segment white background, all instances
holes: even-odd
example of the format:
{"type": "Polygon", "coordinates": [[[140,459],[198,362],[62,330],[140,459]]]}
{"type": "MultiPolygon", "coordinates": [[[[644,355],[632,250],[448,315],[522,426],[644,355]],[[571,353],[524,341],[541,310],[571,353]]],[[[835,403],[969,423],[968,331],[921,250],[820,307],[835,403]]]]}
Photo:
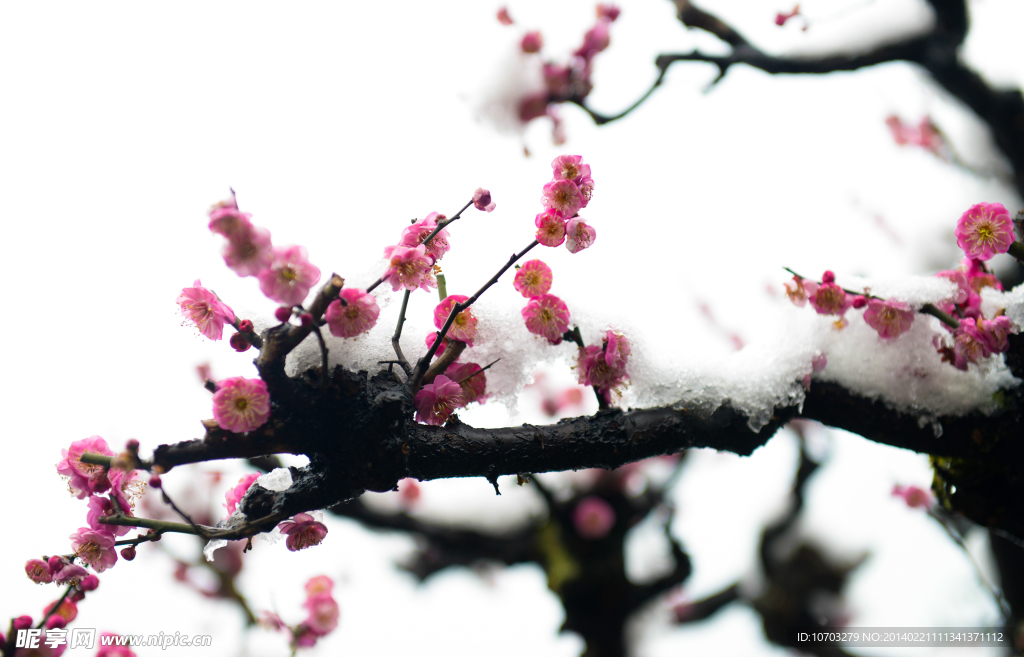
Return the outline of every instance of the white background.
{"type": "MultiPolygon", "coordinates": [[[[812,277],[829,267],[839,274],[901,275],[947,269],[958,260],[951,228],[966,206],[984,200],[1020,208],[1020,200],[997,178],[973,176],[924,152],[894,145],[883,121],[892,112],[913,123],[930,113],[965,160],[982,170],[1004,170],[982,125],[914,68],[900,63],[829,77],[773,78],[739,66],[707,94],[714,68],[678,65],[647,104],[628,119],[598,129],[574,107],[563,108],[569,143],[553,148],[544,120],[518,136],[477,120],[483,90],[503,83],[498,72],[524,29],[542,29],[551,58],[571,50],[593,21],[590,2],[511,3],[516,26],[504,29],[493,18],[498,5],[476,2],[327,3],[7,3],[0,10],[0,205],[7,262],[2,399],[8,472],[7,539],[0,548],[0,617],[38,613],[56,594],[23,578],[24,560],[69,549],[67,536],[84,523],[85,503],[70,497],[52,466],[71,441],[99,434],[118,447],[134,436],[147,451],[160,443],[199,437],[211,405],[193,367],[209,360],[217,377],[255,375],[250,359],[183,327],[173,299],[198,276],[244,316],[269,317],[275,306],[224,266],[204,213],[233,186],[243,208],[281,244],[304,244],[318,267],[364,285],[409,218],[456,211],[479,185],[491,189],[498,210],[456,223],[445,269],[451,292],[474,289],[516,248],[529,242],[552,157],[579,152],[592,166],[597,191],[585,216],[599,231],[594,248],[572,257],[562,249],[541,254],[555,271],[557,294],[595,324],[629,325],[650,354],[728,359],[732,345],[697,309],[705,301],[721,324],[750,342],[773,319],[786,264],[812,277]]],[[[256,609],[275,609],[290,622],[301,620],[302,583],[314,574],[337,579],[342,625],[315,653],[476,655],[578,654],[579,640],[556,634],[562,611],[536,568],[446,573],[422,587],[392,568],[410,541],[376,536],[333,520],[324,545],[293,555],[281,545],[259,547],[240,580],[256,609]]],[[[833,434],[830,464],[812,485],[805,532],[849,558],[872,551],[847,600],[853,625],[979,625],[995,622],[995,611],[968,563],[931,522],[887,497],[893,482],[929,485],[925,458],[833,434]]],[[[749,459],[711,453],[697,455],[679,487],[677,531],[696,562],[686,595],[699,598],[752,571],[760,522],[782,510],[797,452],[791,439],[782,435],[749,459]]],[[[171,561],[142,545],[135,563],[119,562],[82,605],[76,625],[123,633],[212,633],[218,654],[286,654],[279,637],[244,632],[236,609],[203,599],[170,579],[171,561]]],[[[736,0],[714,9],[771,52],[820,52],[865,46],[928,25],[928,9],[912,0],[801,3],[812,28],[774,26],[774,14],[788,6],[736,0]]],[[[707,35],[684,31],[665,0],[628,1],[595,68],[594,107],[612,114],[639,97],[653,78],[657,52],[725,51],[707,35]]],[[[672,630],[659,607],[640,625],[637,654],[664,655],[706,647],[720,654],[770,654],[751,611],[735,608],[698,630],[672,630]]],[[[1024,74],[1009,32],[1024,16],[1013,0],[976,0],[964,57],[996,83],[1020,85],[1024,74]]],[[[537,506],[526,490],[495,497],[485,480],[425,484],[424,512],[465,523],[483,514],[506,524],[537,506]]],[[[637,539],[631,568],[638,574],[657,570],[658,542],[637,539]]],[[[506,281],[490,298],[517,311],[520,302],[506,281]]],[[[194,481],[186,470],[166,477],[170,489],[184,492],[194,481]]],[[[426,316],[436,300],[414,295],[409,312],[426,316]]],[[[166,548],[188,556],[194,541],[171,537],[166,548]]],[[[478,422],[508,422],[500,406],[482,413],[478,422]]],[[[538,419],[527,396],[515,422],[538,419]]],[[[240,476],[235,464],[212,464],[226,472],[225,485],[240,476]]],[[[984,540],[972,544],[984,561],[984,540]]]]}

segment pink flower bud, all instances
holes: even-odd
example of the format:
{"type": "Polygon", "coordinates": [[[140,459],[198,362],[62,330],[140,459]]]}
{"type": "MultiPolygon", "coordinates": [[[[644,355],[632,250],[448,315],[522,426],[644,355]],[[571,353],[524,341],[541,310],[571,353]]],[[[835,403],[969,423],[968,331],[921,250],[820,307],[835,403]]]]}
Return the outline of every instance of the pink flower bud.
{"type": "Polygon", "coordinates": [[[497,18],[500,24],[506,26],[512,25],[513,21],[508,12],[507,7],[503,6],[497,11],[497,18]]]}
{"type": "Polygon", "coordinates": [[[523,36],[521,43],[521,47],[523,52],[532,54],[540,51],[543,45],[543,39],[539,31],[532,31],[523,36]]]}
{"type": "Polygon", "coordinates": [[[245,352],[252,346],[242,333],[234,333],[229,340],[230,345],[236,352],[245,352]]]}
{"type": "Polygon", "coordinates": [[[134,439],[129,439],[126,444],[126,449],[132,452],[137,453],[140,445],[138,440],[134,439]]]}
{"type": "Polygon", "coordinates": [[[253,332],[254,328],[252,321],[247,319],[244,319],[239,322],[239,326],[238,330],[242,332],[253,332]]]}
{"type": "MultiPolygon", "coordinates": [[[[121,555],[125,560],[130,561],[134,560],[136,556],[136,546],[127,546],[120,551],[121,555]]],[[[83,580],[83,586],[85,581],[83,580]]]]}
{"type": "Polygon", "coordinates": [[[300,320],[302,327],[306,328],[310,327],[313,323],[313,318],[311,314],[307,313],[302,313],[300,316],[300,320]]]}
{"type": "MultiPolygon", "coordinates": [[[[95,575],[88,575],[87,577],[83,578],[79,585],[79,588],[84,591],[93,591],[98,587],[99,581],[98,577],[95,575]]],[[[122,555],[124,555],[124,550],[122,550],[122,555]]]]}
{"type": "Polygon", "coordinates": [[[12,621],[12,626],[15,631],[27,629],[31,628],[33,624],[33,620],[31,616],[24,615],[17,618],[12,621]]]}
{"type": "Polygon", "coordinates": [[[280,322],[287,322],[290,318],[292,313],[291,308],[282,306],[275,310],[275,318],[280,322]]]}
{"type": "Polygon", "coordinates": [[[587,496],[577,504],[573,514],[573,522],[579,535],[584,538],[592,540],[605,538],[615,524],[615,512],[604,499],[594,496],[587,496]]]}
{"type": "Polygon", "coordinates": [[[162,480],[158,474],[154,474],[150,476],[149,483],[150,486],[155,489],[160,489],[162,485],[162,480]]]}
{"type": "Polygon", "coordinates": [[[490,191],[479,187],[474,193],[473,202],[475,208],[481,211],[490,212],[495,209],[496,205],[491,199],[491,195],[490,191]]]}
{"type": "Polygon", "coordinates": [[[823,273],[822,278],[822,283],[825,284],[834,283],[835,279],[835,276],[833,272],[828,270],[823,273]]]}
{"type": "Polygon", "coordinates": [[[52,615],[47,619],[46,624],[46,629],[57,629],[62,628],[66,626],[67,622],[64,618],[58,615],[52,615]]]}
{"type": "Polygon", "coordinates": [[[58,572],[64,565],[64,560],[59,556],[52,556],[48,559],[47,563],[49,570],[53,573],[58,572]]]}
{"type": "Polygon", "coordinates": [[[865,296],[861,295],[856,295],[853,299],[852,304],[852,308],[859,309],[867,305],[868,302],[865,296]]]}

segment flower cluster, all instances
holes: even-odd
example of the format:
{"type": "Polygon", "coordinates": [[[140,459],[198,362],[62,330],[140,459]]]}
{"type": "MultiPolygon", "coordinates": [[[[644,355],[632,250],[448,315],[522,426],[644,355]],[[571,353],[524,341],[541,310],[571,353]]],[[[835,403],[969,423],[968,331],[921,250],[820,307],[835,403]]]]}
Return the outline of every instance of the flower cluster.
{"type": "Polygon", "coordinates": [[[801,307],[808,303],[820,314],[837,316],[836,327],[841,329],[849,324],[844,315],[852,308],[859,309],[867,307],[863,315],[867,324],[877,331],[881,338],[889,340],[898,338],[909,330],[914,320],[915,313],[911,307],[905,303],[894,300],[886,300],[850,293],[835,283],[835,277],[832,271],[825,271],[820,283],[796,276],[785,284],[786,295],[796,305],[801,307]]]}
{"type": "Polygon", "coordinates": [[[582,157],[577,155],[561,155],[552,162],[553,176],[552,181],[544,185],[541,201],[546,209],[535,217],[535,224],[537,228],[536,239],[540,244],[551,247],[557,247],[564,242],[571,253],[576,253],[591,246],[596,238],[596,231],[577,215],[579,210],[587,206],[592,196],[594,187],[590,166],[582,162],[582,157]]]}
{"type": "Polygon", "coordinates": [[[606,403],[610,403],[619,395],[621,388],[629,379],[626,369],[626,364],[631,351],[630,344],[623,334],[613,330],[608,330],[603,340],[602,346],[589,345],[580,349],[577,356],[577,376],[580,384],[595,387],[598,393],[606,403]]]}
{"type": "Polygon", "coordinates": [[[1018,332],[1012,321],[1001,312],[990,318],[984,317],[981,310],[981,292],[986,286],[1002,291],[1002,286],[981,259],[965,259],[959,269],[940,272],[936,275],[945,278],[957,284],[957,295],[952,301],[939,305],[939,309],[951,316],[959,317],[959,325],[956,329],[946,326],[952,335],[944,337],[936,336],[932,342],[944,361],[950,362],[956,369],[967,370],[969,363],[978,363],[994,354],[1006,352],[1009,348],[1008,334],[1018,332]]]}
{"type": "MultiPolygon", "coordinates": [[[[584,34],[582,42],[567,61],[562,62],[548,61],[543,64],[544,89],[521,98],[518,107],[519,120],[524,124],[544,116],[550,117],[553,124],[553,142],[560,145],[566,140],[557,104],[568,101],[581,102],[588,96],[593,87],[591,79],[595,57],[610,45],[610,26],[619,16],[621,9],[613,4],[597,4],[595,25],[584,34]]],[[[531,55],[540,53],[543,47],[543,38],[539,31],[530,31],[523,35],[520,45],[523,52],[531,55]]],[[[498,20],[504,25],[513,25],[506,8],[502,8],[498,14],[498,20]]]]}
{"type": "Polygon", "coordinates": [[[305,248],[300,246],[276,247],[272,245],[269,231],[251,224],[251,214],[240,212],[233,199],[218,204],[210,211],[209,230],[225,237],[228,241],[223,253],[227,266],[241,276],[253,276],[257,278],[262,292],[270,299],[287,306],[301,304],[320,277],[320,270],[309,262],[305,248]]]}
{"type": "Polygon", "coordinates": [[[404,289],[408,290],[421,289],[428,290],[437,286],[434,276],[434,267],[450,249],[449,232],[443,228],[424,245],[424,241],[437,229],[439,224],[447,220],[446,216],[432,211],[426,218],[415,222],[403,231],[398,244],[385,247],[383,256],[389,260],[389,267],[382,279],[391,283],[393,290],[404,289]]]}
{"type": "Polygon", "coordinates": [[[337,628],[340,617],[339,605],[332,595],[334,584],[329,577],[321,575],[312,578],[306,583],[305,588],[307,597],[303,605],[307,612],[306,619],[294,627],[288,627],[276,613],[266,611],[262,613],[259,622],[262,627],[275,631],[287,631],[291,637],[290,642],[294,649],[314,647],[319,639],[328,635],[337,628]]]}

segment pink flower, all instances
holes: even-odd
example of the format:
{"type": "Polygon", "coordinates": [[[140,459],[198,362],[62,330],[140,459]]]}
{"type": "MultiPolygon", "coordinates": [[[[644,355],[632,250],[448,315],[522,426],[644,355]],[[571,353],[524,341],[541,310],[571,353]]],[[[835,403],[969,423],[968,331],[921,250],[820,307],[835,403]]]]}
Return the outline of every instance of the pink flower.
{"type": "Polygon", "coordinates": [[[566,233],[566,245],[570,253],[576,253],[591,246],[596,238],[596,233],[595,229],[587,224],[578,216],[568,220],[565,227],[566,233]]]}
{"type": "Polygon", "coordinates": [[[914,312],[904,303],[893,301],[883,301],[876,299],[870,299],[867,304],[867,309],[864,313],[864,320],[879,333],[880,338],[894,339],[907,332],[910,328],[914,320],[914,312]]]}
{"type": "Polygon", "coordinates": [[[538,259],[534,259],[527,262],[517,269],[513,282],[514,288],[524,296],[528,298],[545,294],[550,290],[553,278],[552,270],[542,261],[538,259]]]}
{"type": "MultiPolygon", "coordinates": [[[[832,314],[842,316],[852,305],[852,299],[848,299],[844,290],[836,284],[831,282],[820,284],[813,293],[808,292],[808,299],[818,314],[832,314]]],[[[807,284],[805,281],[805,289],[807,284]]]]}
{"type": "Polygon", "coordinates": [[[998,203],[980,203],[972,206],[959,219],[955,232],[958,244],[965,252],[969,258],[988,260],[998,253],[1006,252],[1014,240],[1012,221],[1005,207],[998,203]]]}
{"type": "Polygon", "coordinates": [[[621,10],[617,5],[611,4],[599,3],[596,8],[596,14],[599,19],[604,18],[611,22],[615,21],[619,17],[621,10]]]}
{"type": "Polygon", "coordinates": [[[39,559],[31,559],[26,562],[25,569],[27,576],[34,582],[38,584],[44,584],[52,582],[53,578],[53,574],[50,570],[46,562],[39,559]]]}
{"type": "Polygon", "coordinates": [[[796,276],[784,283],[785,293],[789,300],[799,307],[803,307],[807,303],[808,293],[805,288],[803,279],[796,276]]]}
{"type": "Polygon", "coordinates": [[[988,341],[978,328],[975,318],[965,318],[960,322],[960,326],[954,333],[954,340],[953,353],[955,358],[954,365],[957,369],[967,370],[969,363],[976,363],[990,356],[991,352],[988,346],[988,341]]]}
{"type": "Polygon", "coordinates": [[[443,425],[455,409],[464,405],[461,386],[444,375],[438,375],[431,384],[424,385],[415,395],[414,402],[417,409],[416,421],[437,426],[443,425]]]}
{"type": "Polygon", "coordinates": [[[523,52],[530,54],[537,53],[543,48],[543,39],[541,33],[538,31],[532,31],[525,34],[521,41],[521,48],[523,52]]]}
{"type": "Polygon", "coordinates": [[[177,299],[182,315],[198,329],[205,336],[213,340],[221,340],[225,323],[230,324],[234,322],[235,315],[231,308],[225,304],[212,292],[201,286],[201,281],[197,278],[192,287],[182,289],[181,293],[177,299]]]}
{"type": "Polygon", "coordinates": [[[79,498],[83,499],[89,495],[103,492],[109,489],[110,485],[104,466],[82,463],[80,459],[83,453],[88,452],[108,456],[115,456],[114,452],[110,450],[105,440],[99,436],[93,436],[89,438],[73,442],[68,450],[62,450],[63,459],[56,464],[58,474],[69,478],[69,490],[79,498]]]}
{"type": "Polygon", "coordinates": [[[324,524],[314,519],[312,515],[305,513],[298,513],[293,519],[281,522],[278,526],[282,534],[287,535],[286,544],[287,549],[291,551],[297,551],[320,544],[324,539],[328,530],[324,524]]]}
{"type": "Polygon", "coordinates": [[[592,198],[594,186],[594,180],[588,176],[583,178],[577,185],[580,192],[583,198],[582,205],[581,207],[586,208],[592,198]]]}
{"type": "MultiPolygon", "coordinates": [[[[436,212],[432,212],[423,219],[404,229],[398,246],[413,247],[419,246],[437,227],[439,222],[445,221],[447,217],[436,212]]],[[[447,229],[442,229],[425,245],[425,254],[433,259],[432,264],[441,260],[450,249],[450,235],[447,229]]],[[[392,257],[395,246],[385,247],[384,258],[392,257]]]]}
{"type": "Polygon", "coordinates": [[[524,124],[548,114],[548,106],[550,99],[547,91],[542,91],[524,97],[520,100],[518,111],[519,120],[524,124]]]}
{"type": "Polygon", "coordinates": [[[394,291],[401,289],[414,290],[418,288],[427,290],[436,285],[430,274],[434,259],[425,255],[427,249],[422,245],[414,247],[399,246],[391,247],[390,258],[390,267],[384,274],[383,278],[391,283],[394,291]]]}
{"type": "Polygon", "coordinates": [[[263,425],[270,416],[270,400],[266,385],[262,380],[233,377],[218,382],[213,398],[213,415],[221,429],[237,433],[242,433],[254,430],[263,425]]]}
{"type": "Polygon", "coordinates": [[[582,156],[576,155],[562,155],[557,157],[552,161],[553,177],[554,181],[561,180],[569,180],[578,185],[584,178],[589,178],[591,174],[591,170],[590,166],[582,163],[582,156]]]}
{"type": "Polygon", "coordinates": [[[257,473],[252,473],[241,478],[236,486],[227,492],[225,506],[229,516],[234,513],[238,504],[252,485],[260,475],[257,473]]]}
{"type": "Polygon", "coordinates": [[[289,306],[301,304],[308,294],[310,289],[319,281],[321,273],[319,269],[308,261],[306,249],[300,245],[284,248],[273,248],[274,259],[269,268],[263,270],[258,275],[261,291],[273,301],[289,306]]]}
{"type": "Polygon", "coordinates": [[[340,612],[338,604],[329,593],[323,593],[307,598],[303,605],[309,612],[304,624],[319,635],[324,636],[338,627],[340,612]]]}
{"type": "Polygon", "coordinates": [[[799,6],[798,4],[791,12],[787,13],[777,13],[775,20],[776,25],[783,26],[789,19],[793,18],[799,14],[799,6]]]}
{"type": "Polygon", "coordinates": [[[117,467],[111,467],[108,472],[108,478],[111,485],[110,492],[127,515],[132,515],[136,499],[141,496],[144,491],[144,485],[138,478],[138,473],[135,469],[127,470],[117,467]]]}
{"type": "MultiPolygon", "coordinates": [[[[471,309],[467,308],[459,313],[455,318],[446,335],[452,339],[464,342],[471,347],[476,336],[478,320],[472,313],[471,309]]],[[[469,298],[464,295],[450,295],[435,307],[434,316],[434,323],[436,328],[441,329],[457,303],[464,303],[469,298]]]]}
{"type": "Polygon", "coordinates": [[[946,270],[935,273],[935,276],[946,278],[957,285],[958,289],[956,296],[952,299],[955,304],[961,304],[967,301],[969,295],[972,290],[971,286],[967,279],[964,269],[957,269],[955,270],[946,270]]]}
{"type": "MultiPolygon", "coordinates": [[[[429,350],[437,339],[437,332],[430,332],[425,337],[425,342],[428,349],[429,350]]],[[[442,355],[447,347],[449,342],[447,335],[442,341],[434,355],[438,356],[442,355]]]]}
{"type": "Polygon", "coordinates": [[[987,348],[993,353],[1003,353],[1009,350],[1008,334],[1013,333],[1017,333],[1015,327],[1010,319],[1003,314],[992,319],[987,319],[977,318],[976,323],[979,333],[987,348]]]}
{"type": "Polygon", "coordinates": [[[593,28],[585,33],[583,43],[574,53],[575,56],[588,60],[607,48],[610,43],[610,37],[609,26],[611,21],[606,18],[599,18],[593,28]]]}
{"type": "Polygon", "coordinates": [[[462,407],[476,401],[482,403],[486,398],[486,373],[481,371],[481,366],[475,363],[454,363],[447,368],[445,374],[450,380],[460,384],[462,392],[462,407]]]}
{"type": "Polygon", "coordinates": [[[566,305],[562,300],[550,293],[531,298],[521,313],[530,332],[545,338],[552,344],[560,344],[563,335],[568,329],[570,314],[566,305]]]}
{"type": "Polygon", "coordinates": [[[76,584],[88,575],[88,571],[81,567],[70,563],[64,563],[62,567],[54,574],[54,582],[59,585],[70,584],[76,584]]]}
{"type": "Polygon", "coordinates": [[[304,587],[309,597],[332,593],[334,584],[330,577],[323,575],[313,577],[307,581],[304,587]]]}
{"type": "Polygon", "coordinates": [[[998,280],[986,267],[983,261],[976,259],[967,258],[963,263],[966,267],[965,274],[969,282],[970,288],[975,292],[979,294],[986,287],[992,287],[1000,291],[1003,291],[1003,286],[998,280]]]}
{"type": "Polygon", "coordinates": [[[223,236],[230,240],[236,240],[245,239],[254,228],[251,222],[251,214],[240,212],[237,207],[232,206],[214,206],[209,215],[210,220],[209,225],[210,231],[223,236]]]}
{"type": "Polygon", "coordinates": [[[473,202],[475,208],[481,211],[490,212],[495,209],[496,205],[491,199],[491,195],[490,191],[479,187],[474,193],[473,202]]]}
{"type": "Polygon", "coordinates": [[[256,276],[262,271],[270,267],[274,259],[273,249],[270,232],[264,228],[252,227],[247,232],[230,238],[223,252],[223,256],[228,267],[234,271],[240,276],[256,276]]]}
{"type": "Polygon", "coordinates": [[[44,614],[50,614],[51,611],[54,611],[53,616],[57,616],[63,619],[67,623],[74,621],[77,617],[78,611],[77,606],[73,600],[65,599],[58,605],[56,601],[49,604],[44,607],[44,614]]]}
{"type": "Polygon", "coordinates": [[[332,335],[345,338],[355,337],[372,329],[375,325],[379,316],[380,310],[374,297],[364,290],[356,288],[344,288],[338,296],[348,304],[343,306],[341,300],[335,300],[330,303],[325,314],[325,319],[332,335]]]}
{"type": "Polygon", "coordinates": [[[607,355],[602,347],[595,345],[589,345],[578,351],[576,368],[579,383],[583,385],[594,386],[602,390],[610,391],[624,381],[625,373],[624,368],[609,366],[607,355]]]}
{"type": "Polygon", "coordinates": [[[507,7],[503,6],[497,11],[497,18],[500,24],[507,26],[512,25],[513,21],[508,12],[507,7]]]}
{"type": "MultiPolygon", "coordinates": [[[[128,533],[133,528],[126,526],[101,524],[98,518],[116,515],[111,500],[95,495],[89,497],[88,503],[87,522],[90,528],[96,531],[107,531],[112,533],[116,536],[122,536],[128,533]]],[[[126,515],[131,515],[131,507],[124,508],[126,515]]]]}
{"type": "Polygon", "coordinates": [[[565,240],[565,219],[556,209],[548,209],[536,216],[535,221],[537,228],[536,239],[540,244],[551,247],[556,247],[562,244],[565,240]]]}
{"type": "Polygon", "coordinates": [[[555,209],[564,217],[573,217],[583,205],[584,199],[576,183],[570,180],[556,180],[543,186],[543,195],[541,201],[544,207],[555,209]]]}
{"type": "Polygon", "coordinates": [[[117,553],[114,546],[115,538],[109,531],[95,531],[88,528],[81,528],[71,535],[72,547],[77,557],[92,567],[97,572],[102,572],[116,563],[117,559],[117,553]]]}
{"type": "Polygon", "coordinates": [[[578,534],[582,537],[589,540],[597,540],[606,537],[615,524],[616,514],[609,504],[602,498],[595,496],[586,496],[576,506],[573,513],[573,523],[578,534]]]}
{"type": "Polygon", "coordinates": [[[624,373],[625,364],[631,352],[630,344],[623,334],[612,330],[607,330],[605,340],[605,361],[608,366],[624,373]]]}
{"type": "Polygon", "coordinates": [[[117,640],[121,635],[108,632],[104,632],[99,636],[104,637],[109,637],[106,642],[101,639],[99,649],[94,657],[136,657],[136,655],[129,645],[117,645],[117,640]]]}
{"type": "Polygon", "coordinates": [[[910,508],[930,507],[932,503],[932,495],[927,491],[915,486],[906,486],[894,485],[891,494],[896,497],[901,497],[910,508]]]}

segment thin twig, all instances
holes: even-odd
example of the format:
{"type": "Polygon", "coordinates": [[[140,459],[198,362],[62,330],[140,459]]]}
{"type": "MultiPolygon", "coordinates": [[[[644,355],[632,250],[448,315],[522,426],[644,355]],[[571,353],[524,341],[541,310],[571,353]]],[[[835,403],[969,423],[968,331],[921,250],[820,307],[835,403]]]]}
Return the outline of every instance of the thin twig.
{"type": "Polygon", "coordinates": [[[407,377],[411,376],[412,369],[402,351],[400,344],[400,339],[406,318],[406,312],[409,299],[411,294],[411,290],[406,290],[404,294],[397,324],[392,340],[392,344],[400,365],[404,371],[407,377]]]}

